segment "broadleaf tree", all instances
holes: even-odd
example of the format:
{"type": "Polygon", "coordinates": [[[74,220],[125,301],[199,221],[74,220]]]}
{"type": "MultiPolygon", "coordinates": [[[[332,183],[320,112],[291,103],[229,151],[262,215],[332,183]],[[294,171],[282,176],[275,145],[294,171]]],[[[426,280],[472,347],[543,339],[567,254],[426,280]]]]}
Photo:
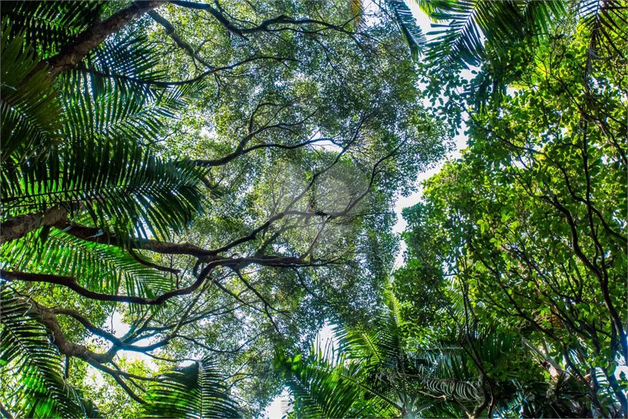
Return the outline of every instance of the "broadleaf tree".
{"type": "MultiPolygon", "coordinates": [[[[10,140],[2,156],[2,297],[28,309],[22,322],[36,322],[60,356],[49,358],[48,380],[56,380],[83,405],[77,411],[27,409],[61,396],[28,392],[8,397],[25,380],[24,355],[8,357],[2,373],[12,384],[3,388],[2,411],[14,416],[92,416],[86,400],[93,399],[103,415],[171,414],[182,401],[159,399],[188,379],[191,395],[211,391],[212,383],[193,379],[193,367],[173,370],[180,362],[192,359],[203,372],[214,362],[222,372],[215,373],[226,402],[190,415],[232,415],[237,400],[240,414],[254,415],[272,395],[281,390],[280,376],[272,367],[272,354],[279,343],[303,344],[329,316],[366,317],[393,262],[397,239],[389,232],[395,217],[391,209],[394,196],[413,190],[408,178],[437,161],[449,147],[444,129],[421,104],[413,63],[404,36],[420,37],[402,6],[384,3],[368,10],[343,2],[259,2],[235,3],[156,2],[99,2],[3,2],[3,137],[10,140]],[[90,376],[114,385],[116,404],[99,396],[90,376]],[[133,361],[123,354],[142,353],[152,361],[133,361]],[[116,318],[128,331],[119,334],[111,324],[116,318]]],[[[22,350],[38,351],[43,342],[30,341],[22,350]]],[[[4,334],[13,324],[3,323],[4,334]]]]}
{"type": "Polygon", "coordinates": [[[0,412],[6,417],[257,417],[269,400],[287,386],[295,402],[290,417],[444,416],[451,417],[626,416],[626,242],[626,106],[625,5],[618,1],[418,1],[441,31],[428,42],[403,1],[300,1],[197,2],[176,0],[132,2],[2,2],[2,175],[0,347],[0,412]],[[467,119],[468,149],[423,185],[423,202],[403,212],[407,222],[405,266],[392,273],[399,240],[392,232],[394,198],[415,191],[417,173],[433,166],[451,148],[449,140],[467,119]],[[311,348],[310,342],[326,321],[335,324],[335,348],[311,348]],[[465,81],[461,69],[477,65],[480,73],[465,81]]]}

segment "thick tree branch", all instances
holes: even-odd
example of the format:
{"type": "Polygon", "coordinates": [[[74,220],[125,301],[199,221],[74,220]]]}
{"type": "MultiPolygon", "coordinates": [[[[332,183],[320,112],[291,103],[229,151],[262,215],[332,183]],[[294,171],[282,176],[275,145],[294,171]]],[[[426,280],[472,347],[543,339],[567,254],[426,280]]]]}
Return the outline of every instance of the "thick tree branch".
{"type": "Polygon", "coordinates": [[[71,317],[78,321],[87,330],[93,334],[111,342],[113,346],[108,352],[109,356],[112,358],[115,353],[120,349],[129,351],[147,353],[165,345],[172,339],[167,337],[160,341],[150,345],[144,346],[137,346],[126,342],[123,338],[119,338],[112,334],[94,325],[85,317],[75,310],[69,309],[42,309],[42,311],[48,311],[57,314],[66,315],[71,317]]]}
{"type": "MultiPolygon", "coordinates": [[[[276,25],[293,25],[297,26],[306,25],[314,25],[322,27],[326,29],[330,29],[352,34],[352,32],[343,29],[356,18],[354,17],[339,25],[335,25],[324,21],[312,19],[295,19],[286,15],[282,15],[262,21],[256,26],[245,28],[236,26],[232,21],[228,19],[222,11],[207,3],[199,3],[175,0],[170,3],[179,6],[199,10],[204,10],[208,12],[217,20],[229,31],[245,39],[245,35],[260,32],[265,32],[290,29],[290,27],[281,27],[277,29],[272,27],[276,25]]],[[[219,6],[217,2],[214,3],[219,6]]]]}
{"type": "Polygon", "coordinates": [[[179,274],[181,271],[178,269],[164,266],[153,263],[144,259],[131,248],[127,249],[131,255],[135,260],[144,265],[161,271],[175,274],[179,274]]]}
{"type": "Polygon", "coordinates": [[[8,419],[14,419],[14,417],[5,407],[2,403],[1,401],[0,403],[0,412],[3,416],[4,417],[8,419]]]}
{"type": "Polygon", "coordinates": [[[17,216],[6,221],[0,225],[0,244],[20,238],[42,226],[51,226],[66,220],[68,213],[63,207],[55,207],[43,212],[39,212],[17,216]]]}
{"type": "Polygon", "coordinates": [[[239,147],[232,153],[226,156],[217,159],[207,160],[194,160],[191,162],[199,166],[208,167],[213,167],[226,164],[238,157],[259,149],[277,148],[287,150],[292,150],[320,142],[330,141],[330,138],[318,138],[320,139],[315,139],[304,141],[300,143],[290,145],[278,144],[273,143],[269,144],[264,143],[253,146],[247,148],[239,147]]]}
{"type": "MultiPolygon", "coordinates": [[[[174,243],[145,239],[132,239],[129,245],[132,249],[143,250],[147,250],[162,254],[169,254],[188,255],[196,257],[207,262],[211,261],[211,257],[217,254],[215,251],[205,249],[190,243],[174,243]]],[[[98,243],[121,247],[122,243],[118,239],[115,234],[111,233],[107,234],[102,234],[102,230],[98,228],[85,226],[69,222],[59,222],[54,224],[54,227],[70,235],[86,240],[98,243]]]]}
{"type": "Polygon", "coordinates": [[[92,291],[79,285],[74,277],[20,272],[13,272],[0,270],[0,277],[11,281],[41,282],[61,285],[71,289],[80,295],[94,300],[130,303],[145,305],[159,305],[172,298],[178,296],[187,295],[195,291],[202,285],[209,274],[218,266],[233,267],[242,267],[253,264],[264,266],[282,267],[303,266],[308,265],[299,258],[291,257],[279,257],[259,256],[261,257],[243,258],[231,258],[216,260],[208,264],[201,272],[196,281],[187,287],[174,289],[155,298],[100,293],[92,291]]]}
{"type": "Polygon", "coordinates": [[[39,321],[46,326],[52,336],[54,345],[58,347],[59,351],[63,354],[72,357],[76,357],[84,360],[87,362],[95,362],[97,363],[110,362],[113,357],[113,354],[107,353],[96,353],[91,351],[85,347],[74,343],[67,340],[62,332],[55,314],[51,311],[42,309],[38,306],[35,306],[30,309],[37,313],[39,321]]]}

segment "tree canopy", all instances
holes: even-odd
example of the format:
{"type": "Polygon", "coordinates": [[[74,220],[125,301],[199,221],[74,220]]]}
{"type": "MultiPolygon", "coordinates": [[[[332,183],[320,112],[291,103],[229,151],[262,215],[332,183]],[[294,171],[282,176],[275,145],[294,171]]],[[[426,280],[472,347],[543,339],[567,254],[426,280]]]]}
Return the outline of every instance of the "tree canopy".
{"type": "Polygon", "coordinates": [[[416,1],[434,23],[426,38],[404,1],[298,1],[195,2],[175,0],[130,2],[2,2],[2,110],[0,268],[0,415],[14,417],[259,417],[272,399],[288,388],[292,404],[286,417],[628,417],[627,165],[626,5],[619,1],[416,1]],[[394,234],[396,199],[421,191],[420,202],[402,211],[408,227],[402,235],[394,234]],[[468,145],[457,159],[446,159],[464,120],[468,145]],[[313,343],[322,326],[332,324],[333,338],[325,345],[313,343]],[[416,178],[445,159],[438,173],[419,187],[416,178]],[[394,263],[405,243],[402,267],[394,263]]]}

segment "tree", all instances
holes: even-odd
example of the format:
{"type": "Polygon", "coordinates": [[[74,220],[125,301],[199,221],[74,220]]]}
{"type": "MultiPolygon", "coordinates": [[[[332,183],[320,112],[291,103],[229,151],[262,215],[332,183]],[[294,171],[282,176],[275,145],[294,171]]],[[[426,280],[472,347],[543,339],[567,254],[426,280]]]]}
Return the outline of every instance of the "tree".
{"type": "MultiPolygon", "coordinates": [[[[361,26],[346,2],[215,5],[177,1],[131,3],[37,2],[3,4],[3,150],[2,289],[9,304],[3,313],[3,371],[20,370],[6,391],[9,415],[88,416],[79,397],[69,404],[49,405],[71,387],[91,392],[72,372],[91,367],[113,378],[133,403],[145,403],[143,383],[158,380],[140,368],[133,372],[123,367],[122,351],[148,354],[169,379],[162,386],[193,378],[194,367],[180,373],[165,371],[185,358],[221,360],[230,386],[249,389],[271,365],[266,355],[278,341],[296,341],[317,328],[324,318],[311,313],[348,314],[377,298],[376,291],[392,261],[390,198],[398,191],[408,191],[404,181],[445,152],[444,132],[419,103],[411,60],[399,58],[406,48],[385,12],[361,26]],[[45,362],[42,380],[59,384],[56,392],[26,392],[18,386],[30,373],[21,366],[45,362]],[[42,340],[17,339],[20,325],[37,323],[42,340]],[[122,337],[105,325],[118,314],[130,328],[122,337]],[[364,298],[350,307],[341,305],[339,296],[349,291],[364,298]],[[168,59],[163,59],[155,50],[155,44],[169,45],[168,59]],[[54,356],[39,358],[43,346],[54,356]],[[16,311],[17,319],[9,320],[4,313],[16,311]],[[62,361],[66,377],[59,376],[62,361]],[[17,399],[7,398],[14,388],[17,399]],[[45,411],[31,406],[52,406],[45,411]],[[195,33],[186,32],[194,22],[195,33]]],[[[148,390],[147,398],[159,401],[160,390],[148,390]]],[[[262,387],[259,400],[277,390],[262,387]]]]}
{"type": "Polygon", "coordinates": [[[518,333],[495,325],[491,328],[475,323],[465,323],[464,307],[457,307],[454,301],[449,303],[450,316],[459,326],[449,338],[439,324],[449,316],[445,314],[429,326],[439,335],[432,339],[418,338],[412,325],[417,319],[404,316],[406,312],[390,291],[387,296],[388,307],[379,312],[377,318],[366,324],[335,327],[337,349],[315,347],[306,354],[286,355],[284,351],[278,354],[275,361],[283,373],[294,400],[292,416],[299,417],[475,417],[486,415],[536,417],[555,414],[571,416],[581,414],[576,408],[584,398],[583,386],[571,377],[562,374],[553,381],[545,381],[542,368],[536,361],[536,353],[518,333]]]}
{"type": "Polygon", "coordinates": [[[452,1],[448,0],[425,1],[416,0],[420,7],[432,20],[432,39],[423,48],[426,58],[422,73],[428,75],[423,81],[428,84],[428,91],[434,106],[438,106],[442,117],[451,121],[457,129],[461,123],[460,114],[466,110],[466,104],[470,104],[477,110],[486,105],[488,101],[497,102],[518,79],[525,68],[533,62],[543,44],[558,33],[570,37],[577,33],[589,45],[585,59],[589,73],[597,62],[619,56],[625,57],[625,51],[621,46],[627,42],[626,29],[628,22],[625,5],[622,1],[572,0],[541,1],[527,0],[499,1],[481,0],[452,1]],[[468,82],[461,77],[461,71],[471,69],[473,76],[468,82]]]}
{"type": "MultiPolygon", "coordinates": [[[[471,145],[460,160],[448,163],[440,173],[426,183],[425,202],[407,213],[413,230],[407,237],[417,250],[417,265],[437,268],[433,283],[452,276],[458,294],[465,298],[468,315],[482,324],[496,322],[509,329],[517,330],[543,358],[543,364],[551,375],[561,374],[572,377],[588,390],[581,415],[625,416],[627,407],[623,379],[616,374],[627,358],[625,281],[627,244],[624,211],[626,204],[626,143],[619,140],[626,130],[626,111],[622,95],[626,88],[624,74],[616,70],[626,58],[620,56],[588,66],[589,43],[587,32],[577,32],[573,39],[559,37],[540,45],[534,64],[525,68],[512,93],[483,111],[472,116],[469,134],[471,145]]],[[[409,283],[401,283],[405,299],[417,290],[409,283]]]]}

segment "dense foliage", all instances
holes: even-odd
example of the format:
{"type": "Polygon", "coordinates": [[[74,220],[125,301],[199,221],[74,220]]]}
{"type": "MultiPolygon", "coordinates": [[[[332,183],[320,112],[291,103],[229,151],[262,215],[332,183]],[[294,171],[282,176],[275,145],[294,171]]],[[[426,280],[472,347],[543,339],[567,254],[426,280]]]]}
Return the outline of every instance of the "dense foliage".
{"type": "Polygon", "coordinates": [[[176,2],[2,2],[2,112],[0,270],[0,414],[7,417],[255,417],[286,387],[292,400],[289,417],[628,417],[627,258],[627,141],[626,6],[619,1],[416,1],[436,29],[426,40],[403,1],[306,1],[176,2]],[[401,238],[407,247],[403,267],[393,270],[400,240],[393,232],[395,199],[416,191],[416,177],[446,156],[465,120],[469,147],[423,184],[421,202],[403,211],[408,226],[401,238]],[[325,345],[311,344],[318,331],[331,322],[335,337],[325,345]]]}

